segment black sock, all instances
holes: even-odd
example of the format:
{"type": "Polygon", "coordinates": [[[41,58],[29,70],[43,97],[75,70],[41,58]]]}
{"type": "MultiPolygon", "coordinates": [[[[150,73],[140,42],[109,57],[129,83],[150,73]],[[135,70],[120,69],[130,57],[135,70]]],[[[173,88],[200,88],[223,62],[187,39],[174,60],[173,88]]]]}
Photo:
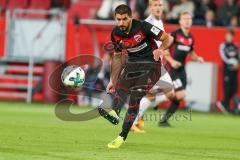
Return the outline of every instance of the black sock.
{"type": "Polygon", "coordinates": [[[162,123],[166,123],[171,116],[175,113],[179,106],[180,102],[181,101],[175,100],[170,101],[172,102],[170,106],[168,108],[165,114],[161,120],[162,123]]]}
{"type": "Polygon", "coordinates": [[[138,111],[138,109],[134,109],[134,110],[131,111],[133,112],[129,112],[129,110],[126,114],[125,119],[123,124],[121,134],[120,132],[119,136],[123,137],[124,141],[125,141],[128,135],[130,129],[137,115],[138,111]]]}
{"type": "Polygon", "coordinates": [[[125,116],[124,122],[122,126],[122,130],[120,134],[119,135],[125,140],[127,137],[129,132],[136,117],[139,111],[139,107],[140,101],[145,94],[140,92],[141,93],[137,92],[133,92],[130,97],[129,103],[129,107],[125,116]]]}

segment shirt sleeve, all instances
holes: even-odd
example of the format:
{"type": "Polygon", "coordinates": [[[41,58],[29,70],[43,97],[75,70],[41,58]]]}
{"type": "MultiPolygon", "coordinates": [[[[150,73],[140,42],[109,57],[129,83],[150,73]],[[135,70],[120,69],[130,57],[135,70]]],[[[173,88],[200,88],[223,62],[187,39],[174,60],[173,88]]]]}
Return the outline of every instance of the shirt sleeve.
{"type": "Polygon", "coordinates": [[[111,41],[114,46],[114,52],[117,53],[122,51],[122,48],[120,44],[118,44],[114,37],[114,29],[111,34],[111,41]]]}
{"type": "Polygon", "coordinates": [[[161,35],[163,34],[163,30],[162,30],[155,26],[145,21],[142,22],[143,30],[144,32],[147,36],[152,37],[156,40],[160,40],[161,35]]]}
{"type": "Polygon", "coordinates": [[[221,44],[220,45],[219,49],[221,60],[222,58],[223,62],[227,64],[231,64],[231,63],[227,57],[226,57],[224,49],[225,49],[225,44],[223,43],[221,44]]]}

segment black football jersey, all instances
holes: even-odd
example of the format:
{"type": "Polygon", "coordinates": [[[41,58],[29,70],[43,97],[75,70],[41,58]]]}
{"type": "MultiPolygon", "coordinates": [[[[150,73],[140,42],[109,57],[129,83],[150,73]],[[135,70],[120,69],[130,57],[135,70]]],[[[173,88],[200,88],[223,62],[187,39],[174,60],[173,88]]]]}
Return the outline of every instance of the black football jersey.
{"type": "Polygon", "coordinates": [[[111,35],[111,39],[115,47],[115,52],[120,52],[129,54],[128,55],[128,61],[131,62],[137,62],[146,61],[155,62],[154,58],[153,57],[153,50],[154,50],[158,48],[156,42],[153,40],[159,40],[163,32],[162,30],[145,21],[140,21],[133,19],[132,24],[132,26],[129,33],[127,34],[119,29],[119,27],[115,27],[112,32],[111,35]]]}
{"type": "Polygon", "coordinates": [[[220,51],[221,57],[223,61],[224,67],[225,68],[227,69],[232,67],[233,64],[229,61],[232,59],[234,59],[238,61],[239,62],[240,62],[240,58],[238,46],[233,43],[229,43],[225,42],[221,44],[220,47],[220,51]]]}
{"type": "Polygon", "coordinates": [[[180,68],[184,68],[186,60],[187,55],[194,49],[194,40],[192,35],[190,32],[188,36],[184,35],[183,31],[180,29],[177,30],[171,33],[174,39],[174,41],[171,48],[171,54],[173,58],[174,59],[182,63],[182,67],[180,68]]]}

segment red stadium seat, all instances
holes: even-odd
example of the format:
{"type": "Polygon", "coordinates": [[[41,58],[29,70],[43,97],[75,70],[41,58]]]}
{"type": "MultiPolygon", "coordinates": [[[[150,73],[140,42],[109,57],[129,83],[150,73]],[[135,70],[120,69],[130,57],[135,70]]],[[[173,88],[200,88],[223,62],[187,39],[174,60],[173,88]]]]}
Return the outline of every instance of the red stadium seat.
{"type": "Polygon", "coordinates": [[[36,9],[49,9],[51,5],[51,1],[49,0],[31,0],[29,8],[36,9]]]}
{"type": "Polygon", "coordinates": [[[75,15],[79,16],[81,18],[89,18],[91,14],[92,9],[93,10],[97,10],[96,11],[100,8],[102,1],[103,0],[91,0],[91,2],[90,4],[88,0],[80,0],[82,1],[78,1],[78,3],[74,4],[72,4],[70,9],[69,10],[68,15],[69,17],[73,17],[75,15]]]}
{"type": "Polygon", "coordinates": [[[214,1],[218,8],[224,5],[225,1],[226,0],[216,0],[214,1]]]}
{"type": "Polygon", "coordinates": [[[71,6],[71,7],[68,13],[71,18],[73,15],[77,15],[81,18],[89,18],[90,12],[89,14],[91,7],[88,6],[75,5],[71,6]]]}
{"type": "Polygon", "coordinates": [[[29,0],[9,0],[8,4],[8,8],[11,10],[17,8],[26,8],[28,6],[29,0]]]}
{"type": "Polygon", "coordinates": [[[7,0],[0,0],[0,14],[1,16],[5,14],[5,12],[7,5],[7,0]]]}
{"type": "Polygon", "coordinates": [[[7,0],[0,0],[0,8],[5,8],[7,4],[7,0]]]}

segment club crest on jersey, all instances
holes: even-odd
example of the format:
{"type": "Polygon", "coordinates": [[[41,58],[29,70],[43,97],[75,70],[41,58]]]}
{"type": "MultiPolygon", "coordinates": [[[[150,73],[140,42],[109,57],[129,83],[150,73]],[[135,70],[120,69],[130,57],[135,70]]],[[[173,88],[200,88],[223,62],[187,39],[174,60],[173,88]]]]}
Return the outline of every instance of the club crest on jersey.
{"type": "Polygon", "coordinates": [[[193,41],[192,38],[189,38],[188,40],[191,45],[193,41]]]}
{"type": "Polygon", "coordinates": [[[140,37],[142,36],[138,34],[134,36],[134,38],[137,42],[141,42],[142,37],[140,37]]]}
{"type": "Polygon", "coordinates": [[[160,29],[158,29],[158,28],[154,26],[151,28],[151,32],[155,34],[156,36],[160,33],[160,29]]]}
{"type": "Polygon", "coordinates": [[[184,43],[184,38],[181,37],[180,40],[180,42],[184,43]]]}

